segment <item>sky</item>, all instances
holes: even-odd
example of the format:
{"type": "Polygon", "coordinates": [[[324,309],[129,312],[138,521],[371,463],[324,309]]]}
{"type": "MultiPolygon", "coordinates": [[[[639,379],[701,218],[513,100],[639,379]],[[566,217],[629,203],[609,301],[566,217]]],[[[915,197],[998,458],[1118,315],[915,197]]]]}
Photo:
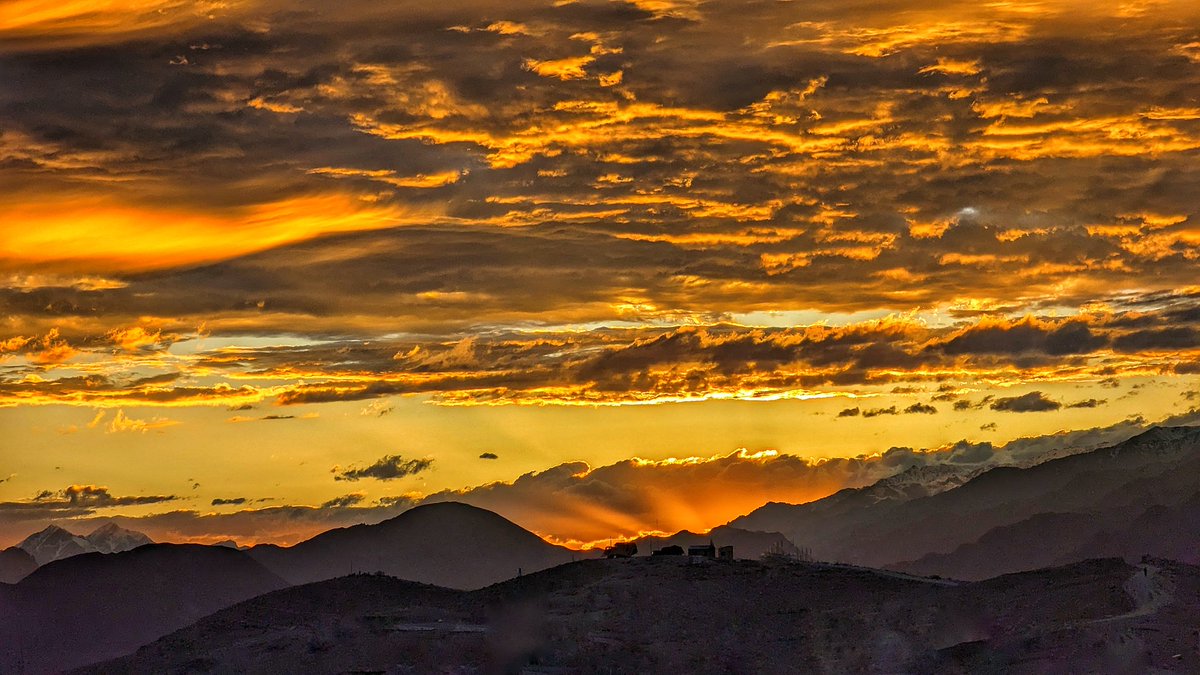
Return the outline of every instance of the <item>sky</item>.
{"type": "Polygon", "coordinates": [[[167,541],[296,542],[330,527],[380,520],[427,501],[460,500],[491,508],[551,540],[575,546],[652,531],[712,528],[769,501],[805,502],[916,466],[1020,464],[1063,444],[1119,439],[1153,424],[1200,421],[1200,6],[1192,0],[1003,0],[983,4],[933,1],[635,0],[405,2],[236,0],[10,0],[0,5],[0,546],[55,522],[81,532],[109,519],[167,541]]]}

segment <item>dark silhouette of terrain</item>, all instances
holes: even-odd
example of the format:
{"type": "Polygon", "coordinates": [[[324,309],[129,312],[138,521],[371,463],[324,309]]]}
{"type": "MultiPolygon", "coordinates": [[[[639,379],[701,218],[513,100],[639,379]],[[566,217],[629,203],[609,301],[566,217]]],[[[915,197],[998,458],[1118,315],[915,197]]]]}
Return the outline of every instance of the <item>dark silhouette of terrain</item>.
{"type": "Polygon", "coordinates": [[[1146,553],[1189,562],[1200,562],[1197,542],[1200,535],[1200,428],[1196,427],[1155,428],[1114,446],[1052,460],[1027,468],[997,467],[960,485],[925,497],[877,499],[870,488],[843,491],[824,499],[801,505],[769,504],[730,523],[738,527],[780,531],[797,545],[811,547],[817,559],[838,560],[876,567],[892,567],[912,572],[972,579],[1103,556],[1134,558],[1146,553]]]}
{"type": "Polygon", "coordinates": [[[37,567],[37,563],[32,556],[22,549],[17,547],[11,547],[0,551],[0,583],[7,584],[15,583],[34,571],[37,567]]]}
{"type": "Polygon", "coordinates": [[[354,572],[381,572],[409,580],[462,589],[478,588],[517,576],[520,570],[528,573],[571,561],[579,553],[549,543],[493,512],[460,503],[447,502],[419,506],[378,524],[334,529],[291,547],[260,545],[247,550],[250,556],[291,583],[305,583],[338,577],[354,572]]]}
{"type": "Polygon", "coordinates": [[[1193,634],[1200,601],[1200,568],[1164,561],[1135,565],[1107,558],[964,585],[860,568],[812,563],[768,564],[750,561],[696,563],[683,556],[574,562],[475,591],[453,591],[375,575],[357,575],[282,590],[230,607],[122,658],[79,671],[83,673],[471,672],[586,673],[647,672],[754,673],[839,672],[934,673],[1024,673],[1071,672],[1196,672],[1200,667],[1193,634]]]}
{"type": "MultiPolygon", "coordinates": [[[[77,555],[42,566],[15,585],[0,584],[0,672],[49,672],[81,666],[86,673],[381,672],[896,672],[901,673],[1200,672],[1200,549],[1200,427],[1157,428],[1108,448],[1055,458],[1033,466],[972,470],[929,466],[804,505],[770,504],[713,532],[637,540],[638,557],[604,560],[555,546],[490,511],[452,502],[420,506],[382,523],[332,530],[293,547],[259,546],[244,552],[224,547],[145,545],[125,553],[77,555]],[[682,555],[648,557],[656,547],[705,545],[711,540],[744,557],[773,552],[765,561],[720,561],[682,555]],[[813,558],[864,565],[802,562],[793,544],[812,549],[813,558]]],[[[80,537],[47,530],[34,539],[45,554],[70,550],[80,537]]],[[[30,555],[12,548],[0,553],[0,571],[28,569],[30,555]]],[[[123,547],[137,538],[111,531],[104,539],[123,547]]]]}
{"type": "Polygon", "coordinates": [[[0,585],[0,673],[41,673],[54,672],[118,656],[229,605],[281,588],[287,584],[243,553],[225,548],[194,545],[151,544],[126,552],[110,554],[93,553],[78,555],[46,564],[14,585],[0,585]]]}

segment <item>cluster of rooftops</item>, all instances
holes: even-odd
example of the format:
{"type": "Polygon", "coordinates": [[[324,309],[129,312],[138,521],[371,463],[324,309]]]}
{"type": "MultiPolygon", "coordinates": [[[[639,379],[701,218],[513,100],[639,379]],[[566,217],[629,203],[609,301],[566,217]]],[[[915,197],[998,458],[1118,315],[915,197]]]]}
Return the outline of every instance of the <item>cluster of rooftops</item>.
{"type": "MultiPolygon", "coordinates": [[[[687,546],[686,553],[682,546],[676,545],[669,545],[653,551],[651,556],[681,556],[686,555],[690,557],[720,560],[734,560],[734,549],[732,545],[718,547],[711,541],[707,544],[687,546]]],[[[632,542],[621,542],[604,549],[604,557],[609,558],[628,558],[637,555],[638,551],[637,543],[632,542]]]]}

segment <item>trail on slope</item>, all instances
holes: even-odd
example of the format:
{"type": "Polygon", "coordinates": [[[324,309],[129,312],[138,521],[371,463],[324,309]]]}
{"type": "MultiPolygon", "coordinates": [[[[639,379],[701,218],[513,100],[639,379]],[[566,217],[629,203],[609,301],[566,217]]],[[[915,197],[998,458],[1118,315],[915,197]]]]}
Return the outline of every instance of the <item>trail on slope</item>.
{"type": "Polygon", "coordinates": [[[1175,600],[1173,584],[1166,577],[1160,568],[1150,564],[1144,563],[1138,565],[1134,573],[1121,587],[1136,604],[1133,609],[1123,614],[1093,620],[1088,623],[1094,624],[1112,622],[1149,616],[1175,600]]]}

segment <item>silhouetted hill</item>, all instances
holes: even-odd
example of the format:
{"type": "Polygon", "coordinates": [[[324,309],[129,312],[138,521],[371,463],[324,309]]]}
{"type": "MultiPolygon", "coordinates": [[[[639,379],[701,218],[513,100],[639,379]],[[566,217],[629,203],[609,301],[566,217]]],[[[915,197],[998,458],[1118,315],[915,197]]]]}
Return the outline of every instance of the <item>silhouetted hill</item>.
{"type": "Polygon", "coordinates": [[[866,672],[908,673],[1021,672],[1197,672],[1200,657],[1192,647],[1200,593],[1200,569],[1162,560],[1136,566],[1117,559],[1104,559],[968,584],[915,578],[862,568],[804,563],[770,565],[751,561],[690,563],[686,558],[636,558],[624,560],[587,560],[554,568],[475,591],[451,591],[373,575],[359,575],[285,589],[230,607],[122,658],[84,670],[80,673],[477,672],[579,673],[674,672],[727,673],[866,672]]]}
{"type": "Polygon", "coordinates": [[[37,564],[33,557],[21,548],[11,547],[0,551],[0,583],[11,584],[15,583],[37,569],[37,564]]]}
{"type": "Polygon", "coordinates": [[[1200,469],[1200,427],[1155,428],[1115,446],[1057,459],[1027,468],[1002,467],[989,470],[958,487],[917,499],[874,501],[863,497],[864,491],[844,491],[819,502],[794,506],[769,504],[732,524],[781,531],[799,546],[811,546],[816,557],[881,567],[898,565],[904,569],[974,578],[1103,555],[1169,554],[1171,538],[1187,532],[1186,515],[1170,516],[1197,494],[1196,471],[1200,469]],[[1133,521],[1144,513],[1151,522],[1133,528],[1133,521]],[[1159,518],[1151,507],[1166,508],[1159,518]]]}
{"type": "Polygon", "coordinates": [[[158,544],[114,554],[93,553],[74,556],[42,566],[15,585],[0,587],[0,673],[39,673],[56,671],[118,656],[231,604],[283,587],[287,583],[241,552],[219,547],[158,544]]]}
{"type": "Polygon", "coordinates": [[[567,549],[552,545],[493,512],[460,503],[448,502],[419,506],[376,525],[359,525],[329,531],[291,547],[257,546],[247,550],[252,557],[291,583],[305,583],[338,577],[354,572],[381,572],[404,579],[454,588],[477,588],[516,576],[519,570],[528,573],[570,561],[578,554],[567,549]]]}
{"type": "Polygon", "coordinates": [[[733,545],[735,558],[756,560],[766,553],[775,549],[787,553],[798,553],[797,547],[779,532],[756,532],[728,526],[719,526],[703,534],[690,532],[686,530],[664,537],[647,536],[634,540],[638,547],[638,555],[651,555],[653,551],[671,545],[678,545],[685,550],[692,545],[703,545],[712,542],[718,547],[733,545]]]}

